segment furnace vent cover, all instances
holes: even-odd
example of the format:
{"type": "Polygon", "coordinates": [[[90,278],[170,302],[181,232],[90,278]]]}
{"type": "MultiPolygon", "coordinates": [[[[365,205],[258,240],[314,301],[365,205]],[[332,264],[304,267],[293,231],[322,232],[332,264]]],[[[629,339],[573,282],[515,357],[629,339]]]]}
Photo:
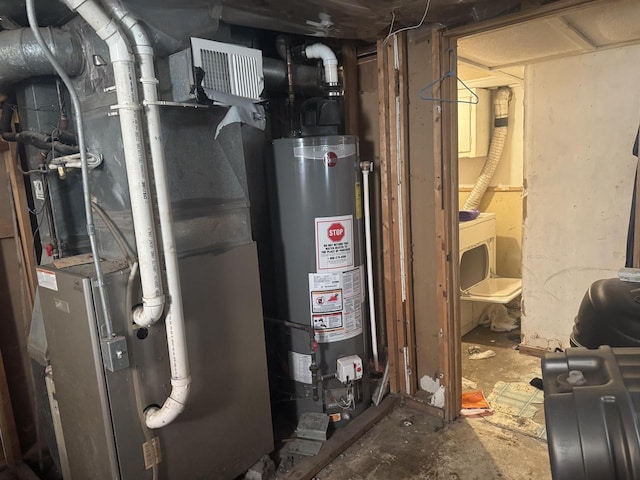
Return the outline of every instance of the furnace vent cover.
{"type": "Polygon", "coordinates": [[[264,81],[261,50],[196,38],[191,38],[193,61],[194,67],[201,67],[205,73],[202,86],[206,89],[247,98],[254,100],[259,100],[264,86],[264,81]]]}

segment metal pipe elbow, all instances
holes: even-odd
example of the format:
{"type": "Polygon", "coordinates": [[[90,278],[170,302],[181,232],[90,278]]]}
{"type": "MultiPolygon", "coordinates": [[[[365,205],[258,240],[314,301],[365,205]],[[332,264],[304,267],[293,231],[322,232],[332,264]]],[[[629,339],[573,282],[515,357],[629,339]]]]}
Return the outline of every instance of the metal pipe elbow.
{"type": "Polygon", "coordinates": [[[171,423],[184,411],[186,402],[189,396],[191,385],[191,377],[189,376],[184,378],[171,380],[172,388],[171,394],[166,400],[161,408],[153,407],[149,409],[145,413],[145,422],[148,428],[153,429],[161,428],[171,423]]]}

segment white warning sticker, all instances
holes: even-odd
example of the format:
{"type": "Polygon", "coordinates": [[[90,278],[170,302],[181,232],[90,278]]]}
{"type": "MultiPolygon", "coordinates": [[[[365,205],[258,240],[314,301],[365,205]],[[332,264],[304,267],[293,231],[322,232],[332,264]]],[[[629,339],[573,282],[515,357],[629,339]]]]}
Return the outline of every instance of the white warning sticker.
{"type": "Polygon", "coordinates": [[[321,273],[309,274],[309,285],[311,291],[320,290],[330,290],[337,289],[341,288],[342,274],[341,272],[336,272],[334,273],[321,273]]]}
{"type": "Polygon", "coordinates": [[[58,288],[56,274],[47,270],[37,269],[36,268],[37,274],[38,285],[51,290],[58,291],[58,288]]]}
{"type": "Polygon", "coordinates": [[[45,200],[45,195],[44,191],[43,182],[40,180],[34,180],[33,183],[33,192],[36,199],[41,200],[45,200]]]}
{"type": "Polygon", "coordinates": [[[310,370],[311,362],[311,355],[298,353],[297,352],[289,351],[289,363],[290,377],[294,380],[303,383],[312,384],[312,375],[310,370]]]}
{"type": "Polygon", "coordinates": [[[316,340],[320,343],[327,343],[339,341],[354,337],[362,332],[362,304],[364,300],[363,293],[363,266],[332,273],[309,273],[309,291],[311,322],[316,334],[316,340]]]}
{"type": "Polygon", "coordinates": [[[312,313],[316,313],[337,312],[342,311],[343,305],[342,289],[335,289],[337,290],[313,291],[311,292],[312,308],[312,313]]]}
{"type": "Polygon", "coordinates": [[[346,216],[326,217],[315,218],[316,255],[316,265],[318,272],[329,270],[334,270],[347,268],[353,266],[353,218],[351,214],[346,216]]]}
{"type": "Polygon", "coordinates": [[[357,295],[361,297],[362,286],[361,279],[361,267],[355,269],[343,272],[342,273],[343,283],[342,281],[342,286],[345,297],[353,297],[357,295]]]}
{"type": "Polygon", "coordinates": [[[342,317],[342,313],[341,312],[337,313],[321,315],[313,315],[313,323],[314,329],[319,330],[328,330],[339,329],[343,327],[342,317]]]}

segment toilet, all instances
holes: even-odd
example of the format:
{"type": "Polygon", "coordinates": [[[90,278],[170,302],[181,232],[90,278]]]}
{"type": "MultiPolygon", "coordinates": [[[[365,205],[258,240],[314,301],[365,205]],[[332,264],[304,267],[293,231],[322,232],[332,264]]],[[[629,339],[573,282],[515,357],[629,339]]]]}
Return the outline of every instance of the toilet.
{"type": "Polygon", "coordinates": [[[490,304],[507,304],[519,296],[522,291],[522,283],[520,278],[513,278],[497,277],[496,272],[496,215],[492,213],[481,213],[476,219],[459,223],[460,261],[460,268],[461,330],[463,336],[477,326],[483,313],[490,304]]]}

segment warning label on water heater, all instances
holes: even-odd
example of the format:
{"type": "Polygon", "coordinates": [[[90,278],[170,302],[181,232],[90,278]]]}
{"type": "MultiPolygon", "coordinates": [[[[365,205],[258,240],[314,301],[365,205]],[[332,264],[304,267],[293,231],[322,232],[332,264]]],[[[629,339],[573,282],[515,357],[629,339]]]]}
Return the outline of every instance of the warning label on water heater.
{"type": "Polygon", "coordinates": [[[309,273],[309,294],[311,323],[315,330],[316,340],[320,343],[329,343],[344,340],[359,335],[362,331],[362,305],[364,300],[363,293],[363,266],[330,273],[309,273]]]}
{"type": "Polygon", "coordinates": [[[346,216],[326,217],[315,218],[315,225],[316,249],[316,264],[318,272],[322,271],[342,269],[353,266],[353,215],[346,216]]]}

